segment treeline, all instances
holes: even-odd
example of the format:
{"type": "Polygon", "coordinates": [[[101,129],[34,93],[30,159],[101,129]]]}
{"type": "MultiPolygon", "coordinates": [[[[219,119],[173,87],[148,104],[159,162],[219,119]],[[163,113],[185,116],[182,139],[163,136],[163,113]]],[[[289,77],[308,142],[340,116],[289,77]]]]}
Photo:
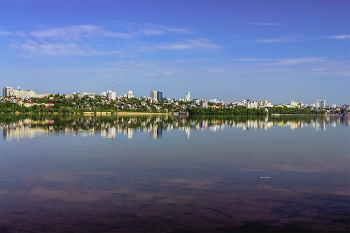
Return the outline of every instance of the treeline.
{"type": "Polygon", "coordinates": [[[13,113],[17,112],[24,113],[70,113],[90,111],[97,111],[116,112],[117,108],[112,104],[105,104],[101,105],[98,109],[94,107],[90,108],[85,108],[81,106],[77,105],[73,105],[72,103],[68,102],[58,103],[60,102],[55,102],[52,106],[38,105],[34,105],[30,107],[21,106],[15,103],[7,102],[3,102],[5,103],[0,103],[0,112],[5,113],[13,113]]]}
{"type": "Polygon", "coordinates": [[[204,108],[196,107],[194,108],[189,108],[188,111],[190,115],[258,115],[285,114],[323,114],[326,112],[324,111],[320,111],[308,109],[293,108],[283,107],[273,107],[267,108],[253,109],[255,108],[249,109],[241,107],[231,108],[204,108]]]}

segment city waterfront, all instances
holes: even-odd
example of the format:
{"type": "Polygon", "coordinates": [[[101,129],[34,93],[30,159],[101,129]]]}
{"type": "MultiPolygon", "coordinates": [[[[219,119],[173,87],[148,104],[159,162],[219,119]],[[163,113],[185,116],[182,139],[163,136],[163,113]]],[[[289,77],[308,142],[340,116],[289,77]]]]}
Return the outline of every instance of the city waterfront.
{"type": "Polygon", "coordinates": [[[334,232],[348,232],[350,212],[349,185],[349,157],[350,119],[346,116],[305,115],[301,116],[202,116],[143,115],[138,116],[59,114],[0,114],[1,129],[3,138],[0,142],[2,151],[0,159],[1,185],[1,232],[94,232],[334,232]]]}

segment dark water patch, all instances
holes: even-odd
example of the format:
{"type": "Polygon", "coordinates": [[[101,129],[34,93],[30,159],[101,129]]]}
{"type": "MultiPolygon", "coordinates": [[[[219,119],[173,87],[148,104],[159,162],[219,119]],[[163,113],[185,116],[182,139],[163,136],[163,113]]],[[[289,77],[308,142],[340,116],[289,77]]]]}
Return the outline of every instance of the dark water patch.
{"type": "Polygon", "coordinates": [[[4,233],[8,233],[13,231],[11,230],[15,227],[11,226],[1,226],[0,228],[0,232],[4,233]]]}
{"type": "Polygon", "coordinates": [[[276,207],[272,209],[273,213],[279,215],[280,217],[287,218],[292,218],[303,217],[302,211],[300,209],[296,209],[299,207],[290,208],[292,207],[287,208],[285,207],[276,207]]]}
{"type": "Polygon", "coordinates": [[[217,209],[211,208],[205,208],[207,209],[215,212],[225,216],[231,219],[235,219],[234,218],[232,215],[225,213],[222,211],[217,209]]]}
{"type": "Polygon", "coordinates": [[[215,232],[230,232],[241,233],[239,232],[246,233],[258,233],[277,232],[287,233],[304,232],[317,232],[315,231],[310,231],[310,230],[300,226],[301,225],[286,225],[282,227],[279,227],[268,225],[264,223],[256,221],[245,221],[244,220],[243,225],[235,227],[231,227],[215,228],[215,232]]]}
{"type": "Polygon", "coordinates": [[[17,211],[13,211],[13,213],[19,215],[26,214],[28,212],[25,211],[21,212],[17,211]]]}

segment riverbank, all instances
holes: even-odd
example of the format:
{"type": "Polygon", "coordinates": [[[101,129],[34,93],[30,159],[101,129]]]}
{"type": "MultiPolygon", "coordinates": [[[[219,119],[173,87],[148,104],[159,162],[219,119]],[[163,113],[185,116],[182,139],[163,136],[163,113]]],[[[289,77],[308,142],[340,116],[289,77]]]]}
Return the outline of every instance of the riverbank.
{"type": "Polygon", "coordinates": [[[144,112],[117,112],[117,115],[169,115],[169,113],[160,113],[144,112]]]}

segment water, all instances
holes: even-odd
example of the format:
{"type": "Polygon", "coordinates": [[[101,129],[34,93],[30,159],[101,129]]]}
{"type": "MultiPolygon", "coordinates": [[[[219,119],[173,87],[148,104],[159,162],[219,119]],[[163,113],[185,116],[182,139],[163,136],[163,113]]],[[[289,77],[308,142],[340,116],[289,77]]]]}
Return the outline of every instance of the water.
{"type": "Polygon", "coordinates": [[[207,117],[189,118],[165,116],[104,116],[50,115],[11,115],[1,114],[0,118],[3,140],[0,140],[1,203],[1,232],[225,232],[349,232],[350,202],[349,177],[350,134],[348,117],[303,116],[249,117],[207,117]]]}

